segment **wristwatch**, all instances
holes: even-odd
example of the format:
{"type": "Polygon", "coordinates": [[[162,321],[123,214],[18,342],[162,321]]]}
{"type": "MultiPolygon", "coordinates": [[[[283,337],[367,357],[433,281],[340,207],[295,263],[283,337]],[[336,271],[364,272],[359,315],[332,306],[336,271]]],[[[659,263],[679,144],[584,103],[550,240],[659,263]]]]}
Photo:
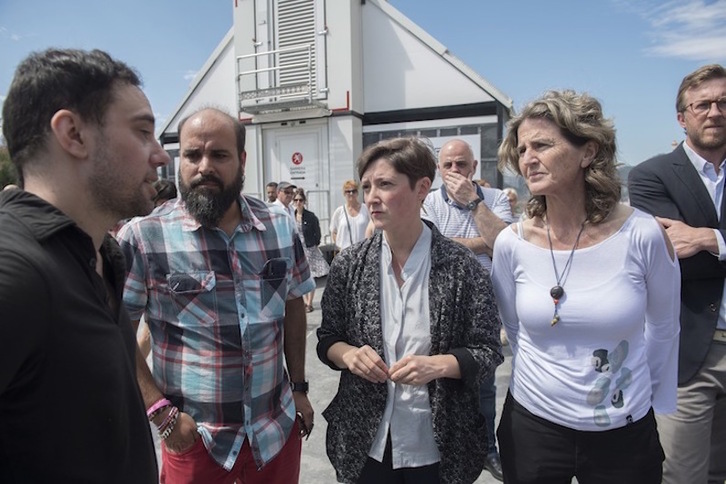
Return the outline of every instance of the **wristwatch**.
{"type": "Polygon", "coordinates": [[[476,199],[466,204],[465,208],[471,211],[473,211],[476,207],[482,200],[481,198],[477,197],[476,199]]]}
{"type": "Polygon", "coordinates": [[[308,381],[304,381],[302,382],[290,382],[290,385],[293,392],[301,392],[307,394],[309,390],[309,385],[308,381]]]}

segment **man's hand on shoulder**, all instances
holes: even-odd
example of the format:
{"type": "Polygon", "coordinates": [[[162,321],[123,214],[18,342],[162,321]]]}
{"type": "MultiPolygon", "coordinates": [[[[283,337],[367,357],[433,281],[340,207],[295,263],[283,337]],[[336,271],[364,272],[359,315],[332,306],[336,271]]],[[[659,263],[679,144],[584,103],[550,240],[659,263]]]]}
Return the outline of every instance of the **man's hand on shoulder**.
{"type": "Polygon", "coordinates": [[[715,254],[719,254],[718,242],[713,229],[705,227],[692,227],[680,221],[661,217],[656,217],[656,219],[664,228],[676,251],[677,257],[680,259],[691,257],[701,251],[707,251],[715,254]]]}

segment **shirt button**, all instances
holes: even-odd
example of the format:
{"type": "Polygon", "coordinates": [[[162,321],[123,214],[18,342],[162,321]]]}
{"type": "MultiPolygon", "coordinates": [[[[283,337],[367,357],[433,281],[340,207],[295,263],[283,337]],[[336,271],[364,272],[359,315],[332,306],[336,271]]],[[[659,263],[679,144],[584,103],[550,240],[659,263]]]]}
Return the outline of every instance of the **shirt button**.
{"type": "Polygon", "coordinates": [[[93,268],[97,267],[96,266],[96,262],[97,262],[95,258],[91,258],[89,261],[89,266],[93,268]]]}

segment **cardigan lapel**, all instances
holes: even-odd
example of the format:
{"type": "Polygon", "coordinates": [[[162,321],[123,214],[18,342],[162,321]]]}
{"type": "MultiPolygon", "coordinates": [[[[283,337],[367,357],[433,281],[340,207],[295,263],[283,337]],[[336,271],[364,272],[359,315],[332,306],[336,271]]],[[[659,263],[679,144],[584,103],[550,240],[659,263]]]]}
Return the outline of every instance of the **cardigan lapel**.
{"type": "Polygon", "coordinates": [[[362,315],[362,322],[361,333],[365,335],[365,339],[371,347],[384,358],[382,319],[380,304],[380,257],[382,238],[382,233],[377,233],[366,242],[366,251],[362,255],[364,262],[362,265],[362,274],[359,280],[360,284],[355,290],[365,292],[366,308],[373,309],[362,315]]]}

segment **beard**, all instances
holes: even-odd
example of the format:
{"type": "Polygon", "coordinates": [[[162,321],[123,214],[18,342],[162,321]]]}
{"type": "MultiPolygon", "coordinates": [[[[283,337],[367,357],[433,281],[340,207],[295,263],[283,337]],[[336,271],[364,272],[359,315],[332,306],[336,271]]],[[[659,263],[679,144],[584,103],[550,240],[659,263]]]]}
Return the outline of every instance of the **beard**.
{"type": "Polygon", "coordinates": [[[96,162],[89,179],[89,189],[97,208],[115,220],[123,220],[138,216],[148,215],[154,209],[154,203],[152,198],[144,192],[144,179],[140,182],[132,178],[131,174],[126,170],[120,157],[113,155],[108,147],[111,142],[101,133],[97,150],[93,155],[96,162]]]}
{"type": "Polygon", "coordinates": [[[712,151],[726,148],[726,126],[724,126],[722,120],[722,124],[707,123],[711,126],[719,128],[717,130],[705,128],[703,124],[690,130],[686,128],[686,133],[693,147],[707,151],[712,151]]]}
{"type": "Polygon", "coordinates": [[[237,175],[234,179],[233,183],[227,186],[217,177],[204,175],[188,184],[182,178],[180,172],[178,177],[181,196],[188,212],[203,226],[209,228],[217,227],[222,218],[228,210],[238,199],[244,185],[244,176],[240,165],[237,175]],[[215,183],[219,188],[218,193],[206,187],[200,187],[201,184],[210,182],[215,183]]]}

